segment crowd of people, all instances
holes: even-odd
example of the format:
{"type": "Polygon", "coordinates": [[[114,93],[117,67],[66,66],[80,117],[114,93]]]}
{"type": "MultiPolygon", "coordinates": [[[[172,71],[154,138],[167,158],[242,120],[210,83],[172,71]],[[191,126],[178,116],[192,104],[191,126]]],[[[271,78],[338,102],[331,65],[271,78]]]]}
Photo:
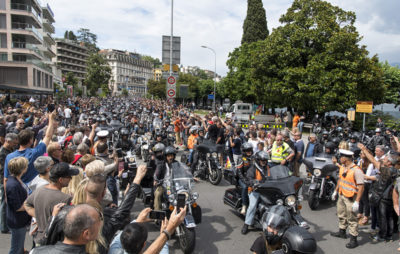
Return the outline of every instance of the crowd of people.
{"type": "Polygon", "coordinates": [[[79,98],[56,102],[51,100],[41,104],[34,100],[20,101],[15,105],[3,105],[0,112],[0,174],[2,178],[0,182],[0,229],[2,233],[11,233],[11,244],[10,253],[24,253],[25,236],[28,231],[33,239],[32,253],[142,253],[169,253],[166,243],[185,217],[186,209],[173,212],[169,220],[162,221],[159,236],[149,247],[145,246],[147,231],[143,224],[149,221],[150,208],[146,208],[132,221],[130,212],[141,189],[140,185],[148,170],[154,170],[155,209],[160,209],[160,199],[164,191],[159,184],[164,176],[164,169],[157,160],[168,162],[168,158],[174,161],[177,149],[187,151],[189,155],[187,162],[195,177],[198,158],[197,146],[207,140],[215,144],[221,165],[228,165],[237,175],[242,191],[243,206],[241,212],[246,218],[241,233],[246,234],[253,221],[255,209],[259,196],[252,188],[255,181],[265,181],[271,167],[282,165],[289,167],[293,175],[300,177],[300,167],[305,158],[321,154],[331,158],[339,166],[339,182],[333,199],[338,198],[339,232],[333,233],[336,237],[347,238],[345,229],[349,228],[350,242],[346,247],[353,248],[357,246],[358,225],[365,225],[371,220],[371,237],[373,241],[391,241],[395,230],[394,221],[399,215],[399,183],[396,179],[399,166],[398,153],[400,149],[398,138],[391,135],[388,143],[378,137],[383,130],[377,129],[373,150],[362,144],[357,136],[338,142],[325,133],[309,135],[307,145],[303,141],[302,130],[305,117],[295,113],[293,119],[287,115],[275,117],[276,123],[285,122],[286,128],[266,130],[262,124],[252,124],[245,131],[233,116],[223,118],[212,112],[202,117],[193,113],[194,107],[185,108],[181,105],[170,105],[162,101],[118,99],[79,98]],[[121,159],[116,152],[117,148],[124,150],[133,150],[139,136],[151,132],[155,141],[152,147],[154,164],[139,165],[136,175],[121,194],[117,182],[122,179],[122,171],[118,166],[121,159]],[[110,132],[101,128],[112,125],[112,121],[118,121],[122,127],[119,132],[120,139],[110,145],[110,132]],[[159,130],[151,121],[145,122],[142,116],[147,114],[159,118],[162,124],[159,130]],[[167,133],[173,133],[175,143],[170,143],[167,133]],[[289,122],[293,124],[289,130],[289,122]]]}

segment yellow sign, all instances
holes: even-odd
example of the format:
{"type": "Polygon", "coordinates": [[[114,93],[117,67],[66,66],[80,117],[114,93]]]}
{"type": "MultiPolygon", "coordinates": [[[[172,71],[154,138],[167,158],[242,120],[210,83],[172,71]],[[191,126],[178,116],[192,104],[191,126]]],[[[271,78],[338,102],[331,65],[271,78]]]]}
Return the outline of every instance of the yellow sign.
{"type": "Polygon", "coordinates": [[[358,101],[356,107],[356,112],[361,113],[372,113],[373,109],[373,102],[371,101],[358,101]]]}
{"type": "MultiPolygon", "coordinates": [[[[168,64],[164,64],[163,66],[163,70],[166,71],[170,71],[170,65],[168,64]]],[[[173,65],[173,72],[179,72],[179,66],[177,65],[173,65]]]]}
{"type": "Polygon", "coordinates": [[[355,121],[355,111],[354,110],[350,110],[347,112],[347,116],[348,120],[353,121],[355,121]]]}

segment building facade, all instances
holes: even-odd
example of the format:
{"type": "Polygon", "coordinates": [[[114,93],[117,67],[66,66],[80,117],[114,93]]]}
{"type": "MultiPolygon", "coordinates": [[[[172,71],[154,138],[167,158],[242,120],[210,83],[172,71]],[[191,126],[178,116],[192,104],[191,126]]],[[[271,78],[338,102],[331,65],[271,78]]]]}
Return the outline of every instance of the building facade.
{"type": "Polygon", "coordinates": [[[163,69],[159,68],[155,68],[154,70],[153,68],[153,79],[156,81],[160,81],[162,78],[163,73],[163,69]]]}
{"type": "Polygon", "coordinates": [[[87,70],[86,71],[87,65],[87,58],[89,57],[88,50],[83,44],[72,40],[66,39],[58,39],[58,37],[55,41],[56,43],[54,47],[56,52],[56,56],[53,60],[61,71],[63,76],[70,72],[74,74],[74,75],[78,80],[80,82],[86,78],[87,70]]]}
{"type": "Polygon", "coordinates": [[[25,94],[29,96],[43,94],[53,94],[53,77],[51,59],[55,54],[50,47],[55,43],[52,35],[54,32],[54,15],[49,6],[41,6],[37,0],[0,0],[0,93],[5,94],[25,94]]]}
{"type": "Polygon", "coordinates": [[[153,65],[151,62],[147,61],[141,59],[139,54],[126,51],[117,50],[113,49],[100,50],[100,54],[104,55],[112,71],[112,74],[109,85],[114,95],[120,94],[123,89],[127,89],[132,96],[138,97],[142,97],[146,95],[147,84],[148,80],[153,78],[153,65]]]}

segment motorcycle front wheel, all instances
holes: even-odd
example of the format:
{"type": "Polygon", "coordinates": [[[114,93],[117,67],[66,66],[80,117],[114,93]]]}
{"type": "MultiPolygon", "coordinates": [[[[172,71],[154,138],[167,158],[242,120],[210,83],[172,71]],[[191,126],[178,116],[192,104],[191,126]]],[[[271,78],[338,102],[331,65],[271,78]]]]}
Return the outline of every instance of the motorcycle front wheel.
{"type": "Polygon", "coordinates": [[[195,246],[196,234],[194,228],[186,228],[186,226],[182,225],[179,226],[181,233],[179,237],[179,243],[182,250],[185,254],[189,254],[194,252],[195,246]]]}
{"type": "Polygon", "coordinates": [[[316,210],[318,208],[320,200],[319,201],[319,197],[318,193],[319,194],[318,190],[310,190],[308,199],[308,203],[311,210],[316,210]]]}
{"type": "Polygon", "coordinates": [[[210,183],[214,185],[218,185],[221,182],[222,178],[222,171],[220,169],[216,168],[215,169],[211,169],[209,173],[209,179],[210,183]]]}

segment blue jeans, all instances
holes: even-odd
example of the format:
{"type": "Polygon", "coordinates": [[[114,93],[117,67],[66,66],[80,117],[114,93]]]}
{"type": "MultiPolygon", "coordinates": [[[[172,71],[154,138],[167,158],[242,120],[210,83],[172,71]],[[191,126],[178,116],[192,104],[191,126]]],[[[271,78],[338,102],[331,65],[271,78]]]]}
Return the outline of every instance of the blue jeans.
{"type": "Polygon", "coordinates": [[[118,205],[118,195],[119,195],[117,186],[115,177],[111,176],[107,176],[107,178],[106,183],[109,190],[111,194],[112,198],[114,204],[118,205]]]}
{"type": "Polygon", "coordinates": [[[242,201],[242,205],[248,206],[249,204],[248,187],[240,178],[239,181],[239,185],[240,185],[242,189],[241,193],[242,201]]]}
{"type": "Polygon", "coordinates": [[[23,228],[18,228],[16,229],[10,228],[11,234],[11,245],[10,249],[9,254],[23,254],[24,250],[24,246],[25,236],[27,231],[26,227],[21,227],[23,228]]]}
{"type": "Polygon", "coordinates": [[[193,149],[189,149],[189,155],[188,162],[191,163],[193,162],[193,152],[194,150],[193,149]]]}
{"type": "Polygon", "coordinates": [[[9,229],[7,225],[6,218],[6,208],[5,197],[4,186],[1,182],[0,187],[0,230],[1,232],[5,232],[9,231],[9,229]]]}
{"type": "Polygon", "coordinates": [[[253,222],[257,207],[257,204],[260,196],[261,195],[257,192],[254,191],[249,194],[249,206],[247,210],[245,221],[245,224],[249,225],[249,226],[253,224],[253,222]]]}

